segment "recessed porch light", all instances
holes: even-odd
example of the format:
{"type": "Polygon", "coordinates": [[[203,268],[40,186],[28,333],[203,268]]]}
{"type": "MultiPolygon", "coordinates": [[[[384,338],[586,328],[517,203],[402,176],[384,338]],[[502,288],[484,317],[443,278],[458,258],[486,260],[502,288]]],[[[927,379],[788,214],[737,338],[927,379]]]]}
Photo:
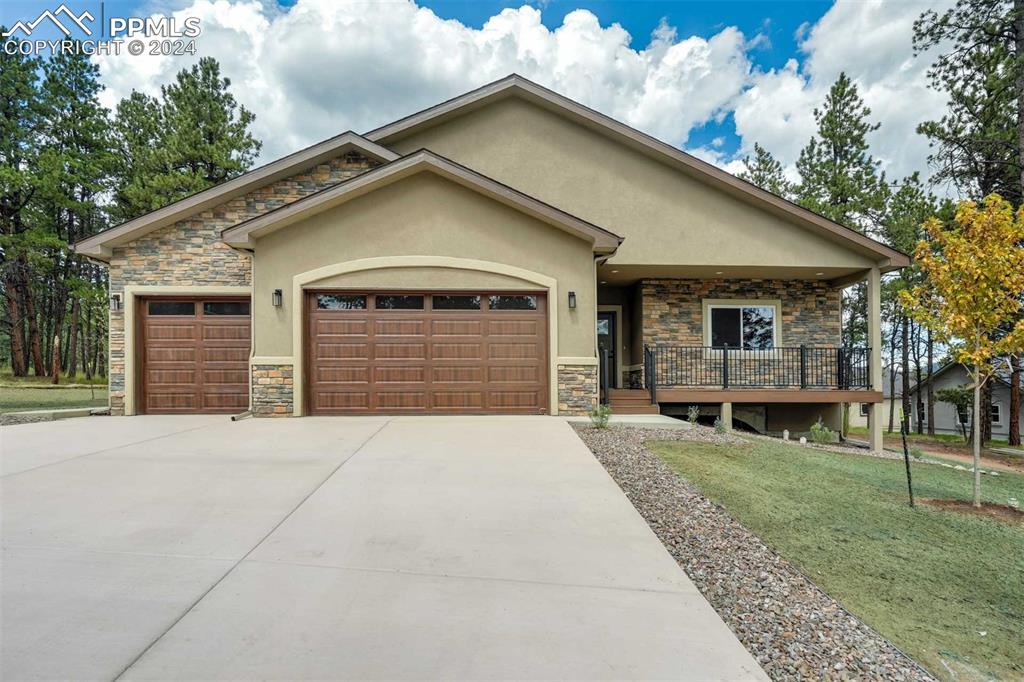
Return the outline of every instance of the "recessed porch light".
{"type": "Polygon", "coordinates": [[[612,273],[614,274],[620,272],[617,270],[613,270],[615,269],[611,270],[611,274],[612,273]]]}
{"type": "Polygon", "coordinates": [[[817,271],[816,276],[822,276],[826,273],[822,272],[818,272],[817,271]]]}
{"type": "Polygon", "coordinates": [[[723,273],[723,271],[716,271],[715,274],[718,275],[722,275],[723,273]]]}

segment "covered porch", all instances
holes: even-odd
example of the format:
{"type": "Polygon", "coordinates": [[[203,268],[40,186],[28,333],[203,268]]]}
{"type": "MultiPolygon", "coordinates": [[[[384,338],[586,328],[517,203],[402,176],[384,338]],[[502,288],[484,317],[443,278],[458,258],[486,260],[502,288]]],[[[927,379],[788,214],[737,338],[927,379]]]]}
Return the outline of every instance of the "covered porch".
{"type": "Polygon", "coordinates": [[[599,375],[601,400],[619,414],[638,413],[684,414],[690,404],[717,413],[731,427],[734,404],[764,431],[804,431],[820,417],[833,431],[841,430],[841,404],[851,402],[881,404],[879,268],[855,270],[806,267],[764,268],[618,266],[603,262],[597,272],[599,375]],[[867,283],[867,336],[850,344],[842,335],[842,289],[863,280],[867,283]]]}

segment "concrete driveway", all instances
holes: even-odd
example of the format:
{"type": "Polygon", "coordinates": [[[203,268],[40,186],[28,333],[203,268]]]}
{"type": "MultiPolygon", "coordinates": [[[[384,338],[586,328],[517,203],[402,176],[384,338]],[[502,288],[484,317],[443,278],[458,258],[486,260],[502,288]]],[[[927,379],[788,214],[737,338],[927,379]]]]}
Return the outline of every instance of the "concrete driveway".
{"type": "Polygon", "coordinates": [[[767,678],[656,539],[629,502],[565,422],[551,417],[315,418],[232,422],[223,417],[88,418],[2,428],[2,563],[0,619],[2,679],[138,679],[539,678],[740,680],[767,678]]]}

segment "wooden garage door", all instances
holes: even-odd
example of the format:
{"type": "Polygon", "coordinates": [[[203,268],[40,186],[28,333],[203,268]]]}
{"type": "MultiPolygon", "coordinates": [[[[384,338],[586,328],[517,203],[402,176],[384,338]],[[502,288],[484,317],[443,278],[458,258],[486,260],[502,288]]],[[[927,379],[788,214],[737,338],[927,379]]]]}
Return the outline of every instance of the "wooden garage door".
{"type": "Polygon", "coordinates": [[[248,409],[248,364],[251,332],[249,300],[220,298],[188,299],[153,298],[140,301],[140,411],[147,414],[237,413],[248,409]]]}
{"type": "Polygon", "coordinates": [[[544,294],[512,292],[455,292],[435,293],[405,292],[321,292],[308,293],[307,370],[308,402],[312,414],[395,413],[502,413],[539,414],[548,411],[546,304],[544,294]]]}

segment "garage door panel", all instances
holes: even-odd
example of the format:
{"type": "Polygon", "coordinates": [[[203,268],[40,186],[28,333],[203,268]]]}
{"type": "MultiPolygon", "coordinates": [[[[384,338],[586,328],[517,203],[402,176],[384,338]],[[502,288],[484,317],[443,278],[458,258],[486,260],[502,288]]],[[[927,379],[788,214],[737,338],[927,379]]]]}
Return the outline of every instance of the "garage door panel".
{"type": "Polygon", "coordinates": [[[459,336],[478,337],[482,335],[484,330],[484,323],[482,320],[460,319],[436,319],[431,321],[431,335],[435,338],[449,336],[459,336]]]}
{"type": "Polygon", "coordinates": [[[369,326],[367,319],[317,319],[314,335],[321,338],[331,336],[352,336],[367,337],[369,326]]]}
{"type": "Polygon", "coordinates": [[[185,385],[190,386],[196,383],[196,371],[193,369],[148,369],[146,372],[146,381],[150,386],[169,385],[185,385]]]}
{"type": "Polygon", "coordinates": [[[320,410],[359,410],[366,411],[370,405],[370,396],[369,392],[326,392],[317,392],[314,407],[320,410]]]}
{"type": "Polygon", "coordinates": [[[202,348],[200,352],[204,363],[247,363],[249,355],[250,349],[248,345],[244,346],[207,346],[202,348]]]}
{"type": "Polygon", "coordinates": [[[194,341],[196,337],[196,327],[194,323],[190,321],[187,323],[165,324],[155,324],[150,326],[148,330],[148,338],[158,341],[194,341]]]}
{"type": "Polygon", "coordinates": [[[483,383],[485,376],[485,368],[478,365],[471,366],[433,366],[431,374],[431,382],[434,386],[441,384],[450,384],[483,383]]]}
{"type": "Polygon", "coordinates": [[[427,376],[427,367],[420,365],[414,366],[399,366],[375,367],[373,373],[373,379],[376,384],[425,384],[427,376]]]}
{"type": "Polygon", "coordinates": [[[483,409],[485,405],[484,400],[484,393],[481,391],[433,391],[433,408],[441,410],[474,411],[483,409]]]}
{"type": "Polygon", "coordinates": [[[241,325],[208,325],[203,325],[203,340],[208,341],[232,341],[243,340],[247,341],[250,339],[251,331],[249,324],[241,325]]]}
{"type": "Polygon", "coordinates": [[[377,403],[377,408],[385,410],[411,410],[422,411],[428,407],[426,391],[415,391],[405,390],[399,391],[381,390],[376,393],[377,403]]]}
{"type": "Polygon", "coordinates": [[[316,369],[316,381],[322,383],[349,384],[360,384],[364,385],[369,383],[370,375],[370,368],[365,366],[357,367],[320,365],[316,369]]]}
{"type": "Polygon", "coordinates": [[[424,343],[400,343],[378,342],[373,345],[374,357],[377,359],[388,359],[407,360],[411,359],[420,360],[425,360],[427,357],[427,345],[424,343]]]}
{"type": "Polygon", "coordinates": [[[489,353],[489,359],[498,360],[507,360],[534,359],[539,357],[539,349],[535,343],[497,343],[491,342],[488,347],[489,353]]]}
{"type": "Polygon", "coordinates": [[[542,369],[538,366],[511,365],[509,366],[492,366],[487,368],[487,380],[492,383],[501,383],[535,384],[543,382],[542,369]]]}
{"type": "Polygon", "coordinates": [[[426,335],[426,320],[420,319],[415,320],[409,319],[403,319],[383,320],[379,319],[374,321],[374,335],[377,337],[422,337],[426,335]]]}
{"type": "Polygon", "coordinates": [[[360,359],[365,360],[369,358],[370,346],[366,343],[336,343],[322,342],[317,344],[316,349],[318,358],[327,359],[360,359]]]}
{"type": "Polygon", "coordinates": [[[143,412],[159,414],[193,413],[198,412],[236,413],[248,408],[249,374],[248,360],[251,346],[251,322],[248,313],[248,301],[243,299],[178,300],[169,299],[142,299],[140,316],[142,353],[141,384],[141,406],[143,412]],[[193,315],[164,315],[169,309],[178,312],[192,311],[193,315]]]}
{"type": "Polygon", "coordinates": [[[442,343],[433,343],[433,360],[479,360],[483,358],[483,344],[479,342],[453,343],[446,342],[442,343]]]}
{"type": "Polygon", "coordinates": [[[514,336],[536,337],[540,332],[540,323],[536,320],[532,320],[510,319],[511,320],[493,320],[488,322],[488,326],[487,333],[489,337],[514,336]]]}
{"type": "Polygon", "coordinates": [[[197,353],[195,347],[153,347],[147,346],[145,350],[144,358],[147,364],[170,363],[194,363],[197,358],[197,353]]]}
{"type": "Polygon", "coordinates": [[[542,295],[536,310],[488,310],[488,295],[473,291],[461,296],[478,307],[454,310],[451,292],[439,296],[444,299],[435,311],[432,294],[416,294],[423,309],[389,309],[379,301],[403,298],[403,294],[356,292],[342,294],[310,293],[307,306],[309,403],[314,414],[339,414],[369,412],[400,413],[540,413],[547,410],[546,314],[542,295]],[[366,301],[357,308],[324,308],[317,305],[318,298],[341,295],[366,301]]]}

